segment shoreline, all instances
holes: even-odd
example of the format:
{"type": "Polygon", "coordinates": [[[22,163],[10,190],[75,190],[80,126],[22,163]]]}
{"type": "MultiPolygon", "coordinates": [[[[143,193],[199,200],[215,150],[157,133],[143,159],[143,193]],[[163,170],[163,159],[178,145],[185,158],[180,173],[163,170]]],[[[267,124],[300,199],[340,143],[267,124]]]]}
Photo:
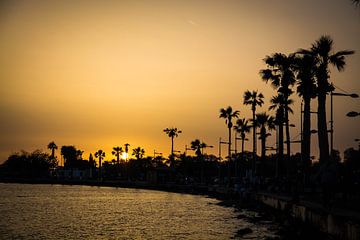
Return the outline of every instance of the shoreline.
{"type": "Polygon", "coordinates": [[[138,182],[124,181],[116,181],[78,180],[64,180],[42,179],[32,179],[12,178],[10,179],[0,178],[0,183],[8,183],[31,184],[49,184],[51,185],[56,184],[60,185],[99,186],[121,188],[128,188],[150,190],[154,190],[170,192],[179,193],[198,195],[208,195],[209,197],[213,197],[221,199],[228,198],[225,194],[218,193],[217,195],[214,191],[209,191],[208,186],[200,185],[182,185],[173,183],[159,184],[152,184],[147,182],[143,182],[137,181],[138,182]]]}
{"type": "MultiPolygon", "coordinates": [[[[220,206],[233,208],[237,215],[237,219],[243,219],[248,222],[252,223],[255,227],[265,222],[269,223],[269,231],[273,232],[274,236],[270,237],[266,237],[266,240],[281,239],[305,239],[314,236],[319,239],[335,239],[306,223],[304,223],[294,218],[286,212],[275,209],[268,206],[259,201],[253,196],[248,199],[240,199],[238,195],[231,194],[231,192],[217,192],[213,190],[209,190],[209,186],[193,185],[180,185],[172,183],[162,184],[152,184],[145,182],[113,181],[90,181],[78,180],[68,181],[70,180],[63,181],[48,179],[13,179],[0,179],[0,183],[35,184],[59,185],[92,186],[104,187],[125,188],[152,190],[184,194],[199,195],[206,197],[217,199],[220,206]],[[250,215],[244,214],[244,212],[252,212],[250,215]]],[[[239,228],[232,239],[241,239],[254,232],[253,230],[247,227],[242,229],[240,225],[239,228]]]]}

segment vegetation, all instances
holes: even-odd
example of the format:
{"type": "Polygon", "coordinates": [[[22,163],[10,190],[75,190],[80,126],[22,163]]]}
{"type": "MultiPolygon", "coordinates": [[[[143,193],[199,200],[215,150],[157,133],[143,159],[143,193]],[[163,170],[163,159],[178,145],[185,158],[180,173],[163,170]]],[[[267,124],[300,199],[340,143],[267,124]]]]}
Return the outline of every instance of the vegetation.
{"type": "Polygon", "coordinates": [[[220,118],[224,118],[228,128],[228,176],[230,179],[231,169],[231,134],[233,125],[232,120],[234,118],[238,118],[239,112],[240,111],[233,111],[232,107],[230,106],[229,105],[226,109],[222,108],[221,110],[220,108],[220,118]]]}
{"type": "Polygon", "coordinates": [[[51,157],[54,158],[55,158],[55,150],[58,149],[58,148],[54,141],[50,142],[48,145],[48,149],[52,150],[51,151],[51,157]]]}
{"type": "Polygon", "coordinates": [[[95,154],[95,158],[98,158],[99,160],[99,173],[100,179],[102,175],[101,173],[102,165],[102,161],[105,156],[105,152],[104,151],[100,149],[101,150],[98,150],[95,154]]]}
{"type": "Polygon", "coordinates": [[[177,138],[179,134],[183,132],[182,131],[176,128],[167,128],[163,130],[171,139],[171,148],[170,163],[172,167],[174,164],[174,139],[176,136],[177,138]]]}
{"type": "Polygon", "coordinates": [[[270,131],[275,129],[274,118],[266,113],[265,112],[263,113],[256,114],[256,123],[260,128],[260,134],[259,138],[261,141],[261,158],[262,160],[265,159],[266,151],[266,138],[271,135],[269,132],[268,134],[266,129],[270,130],[270,131]]]}
{"type": "Polygon", "coordinates": [[[39,150],[35,150],[34,152],[29,153],[25,151],[21,151],[20,153],[15,153],[11,154],[5,162],[1,166],[0,171],[4,176],[8,176],[20,178],[42,178],[49,177],[51,171],[54,170],[57,165],[57,160],[50,155],[39,150]]]}
{"type": "Polygon", "coordinates": [[[139,160],[143,158],[145,154],[145,150],[140,147],[136,147],[138,148],[134,148],[133,151],[132,155],[135,156],[137,160],[139,160]]]}
{"type": "Polygon", "coordinates": [[[318,133],[320,156],[320,162],[329,161],[329,149],[328,134],[326,112],[326,97],[329,92],[333,91],[333,85],[329,82],[330,76],[329,65],[335,66],[338,71],[343,71],[346,65],[345,58],[348,55],[354,54],[354,51],[348,50],[344,50],[337,52],[333,53],[333,41],[330,36],[324,35],[319,38],[316,42],[312,44],[311,48],[308,50],[302,49],[298,51],[299,54],[312,57],[315,63],[314,70],[314,76],[316,80],[317,88],[318,112],[317,110],[318,120],[318,133]]]}
{"type": "MultiPolygon", "coordinates": [[[[240,134],[241,144],[241,159],[244,163],[244,147],[246,138],[246,134],[250,132],[251,128],[248,121],[244,118],[240,119],[239,118],[236,122],[236,125],[234,126],[234,130],[238,133],[240,134]]],[[[238,172],[238,165],[240,164],[235,164],[237,165],[236,169],[238,172]]],[[[238,158],[236,158],[236,163],[238,162],[238,158]]]]}
{"type": "Polygon", "coordinates": [[[297,92],[300,97],[302,97],[304,108],[300,110],[303,111],[301,117],[303,116],[302,136],[301,148],[302,161],[304,174],[308,171],[311,164],[310,154],[311,138],[311,99],[316,97],[315,69],[315,59],[310,55],[306,55],[302,56],[298,56],[295,60],[295,67],[297,82],[297,92]]]}
{"type": "Polygon", "coordinates": [[[123,152],[123,151],[122,147],[113,147],[112,155],[116,156],[117,160],[117,163],[119,166],[120,162],[120,158],[123,152]]]}
{"type": "Polygon", "coordinates": [[[256,117],[256,110],[257,106],[262,106],[264,102],[263,99],[264,97],[262,93],[258,93],[257,91],[252,91],[251,93],[248,89],[244,94],[244,99],[243,103],[246,105],[250,105],[251,106],[252,114],[253,137],[253,159],[254,161],[253,166],[253,170],[256,175],[256,150],[257,152],[256,145],[256,123],[255,125],[256,117]]]}
{"type": "Polygon", "coordinates": [[[295,83],[294,67],[295,59],[295,55],[293,54],[286,55],[281,53],[275,53],[271,56],[267,56],[264,60],[268,68],[260,71],[260,74],[263,80],[267,82],[270,81],[272,86],[277,89],[278,95],[281,95],[283,100],[284,106],[284,119],[286,131],[287,153],[287,158],[290,159],[291,150],[290,146],[291,144],[290,140],[289,119],[289,106],[290,102],[288,101],[290,96],[293,92],[291,88],[295,83]]]}

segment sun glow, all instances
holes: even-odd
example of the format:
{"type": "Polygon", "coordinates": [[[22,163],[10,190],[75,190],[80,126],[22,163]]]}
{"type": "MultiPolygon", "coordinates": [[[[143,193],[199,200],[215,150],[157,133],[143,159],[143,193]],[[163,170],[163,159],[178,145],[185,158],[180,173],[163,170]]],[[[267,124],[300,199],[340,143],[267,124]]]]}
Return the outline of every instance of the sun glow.
{"type": "Polygon", "coordinates": [[[124,152],[123,152],[121,156],[121,159],[126,160],[127,160],[128,157],[128,153],[124,152]]]}

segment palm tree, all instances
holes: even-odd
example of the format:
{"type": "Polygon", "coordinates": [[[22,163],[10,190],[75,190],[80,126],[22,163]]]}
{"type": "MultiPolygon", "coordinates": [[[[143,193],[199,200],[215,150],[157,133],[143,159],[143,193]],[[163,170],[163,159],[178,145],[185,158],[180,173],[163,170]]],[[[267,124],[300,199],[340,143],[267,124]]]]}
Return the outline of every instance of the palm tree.
{"type": "Polygon", "coordinates": [[[47,147],[51,150],[51,158],[53,158],[54,160],[55,156],[55,150],[58,149],[58,148],[54,141],[53,141],[49,143],[47,147]]]}
{"type": "Polygon", "coordinates": [[[145,154],[145,150],[143,148],[139,147],[135,148],[134,147],[132,154],[132,155],[136,157],[137,160],[139,160],[143,158],[145,154]]]}
{"type": "Polygon", "coordinates": [[[256,123],[260,128],[260,137],[259,137],[261,140],[261,159],[265,160],[266,148],[266,139],[269,135],[270,136],[268,132],[267,134],[266,128],[268,128],[270,130],[274,130],[275,128],[275,126],[274,121],[275,121],[274,117],[270,116],[264,112],[262,113],[256,114],[256,123]]]}
{"type": "Polygon", "coordinates": [[[103,159],[105,156],[105,152],[103,150],[99,150],[95,153],[94,157],[99,159],[99,176],[100,180],[102,178],[101,169],[102,164],[101,164],[103,159]]]}
{"type": "Polygon", "coordinates": [[[124,146],[125,146],[126,160],[127,162],[128,160],[128,153],[130,144],[129,143],[125,143],[124,146]]]}
{"type": "Polygon", "coordinates": [[[292,102],[291,98],[287,100],[287,104],[285,104],[285,100],[284,95],[280,94],[277,95],[272,97],[270,101],[271,105],[270,104],[269,110],[276,110],[275,120],[274,123],[278,126],[277,147],[278,156],[276,159],[276,176],[279,177],[282,173],[284,146],[284,136],[283,129],[285,117],[285,112],[288,111],[292,111],[292,110],[289,106],[292,102]]]}
{"type": "Polygon", "coordinates": [[[202,142],[198,139],[195,139],[195,140],[191,142],[191,149],[195,151],[196,156],[201,157],[202,153],[202,146],[203,144],[207,145],[204,143],[200,143],[202,142]]]}
{"type": "MultiPolygon", "coordinates": [[[[285,104],[287,104],[287,100],[293,92],[291,88],[295,83],[294,65],[295,61],[295,54],[291,54],[287,55],[280,53],[275,53],[270,56],[266,56],[264,60],[268,68],[260,71],[260,74],[263,80],[267,82],[270,80],[273,87],[277,89],[278,93],[284,95],[285,104]]],[[[290,159],[291,148],[290,150],[290,137],[289,118],[288,113],[289,112],[285,111],[285,124],[286,128],[287,150],[287,155],[290,159]]],[[[286,107],[285,105],[285,109],[289,109],[286,107]]]]}
{"type": "Polygon", "coordinates": [[[202,142],[198,139],[195,139],[195,140],[191,142],[191,149],[193,149],[194,150],[196,155],[199,160],[201,165],[200,182],[203,183],[204,183],[204,158],[203,154],[202,149],[208,147],[208,145],[206,143],[202,142]]]}
{"type": "Polygon", "coordinates": [[[327,126],[326,113],[326,96],[333,88],[329,81],[330,76],[329,75],[330,71],[329,69],[329,65],[335,66],[338,71],[344,71],[346,63],[345,60],[345,56],[350,55],[355,53],[351,50],[345,50],[334,53],[333,50],[333,41],[331,37],[324,35],[319,38],[312,46],[310,50],[306,50],[302,49],[297,52],[304,55],[309,55],[313,57],[316,63],[315,68],[315,72],[317,85],[318,107],[318,137],[320,152],[320,162],[326,162],[329,158],[329,147],[327,126]]]}
{"type": "Polygon", "coordinates": [[[82,160],[82,156],[84,152],[83,150],[77,150],[76,152],[77,160],[82,160]]]}
{"type": "Polygon", "coordinates": [[[224,118],[228,128],[228,137],[229,135],[228,144],[228,160],[229,158],[228,167],[228,176],[230,180],[231,169],[230,171],[231,152],[231,130],[233,126],[232,119],[234,118],[238,118],[239,114],[239,111],[235,110],[234,112],[231,106],[228,106],[226,109],[222,108],[221,110],[220,108],[220,113],[219,118],[224,118]]]}
{"type": "Polygon", "coordinates": [[[116,156],[117,158],[117,165],[119,165],[120,161],[120,156],[122,155],[123,151],[122,147],[116,146],[118,147],[113,147],[112,155],[116,156]]]}
{"type": "Polygon", "coordinates": [[[257,91],[252,91],[251,93],[248,89],[244,94],[244,99],[243,103],[246,105],[250,105],[251,107],[252,112],[253,130],[253,170],[255,174],[256,172],[256,124],[254,124],[255,122],[256,111],[256,107],[259,106],[261,107],[263,104],[264,103],[263,100],[264,97],[262,93],[258,93],[257,91]]]}
{"type": "Polygon", "coordinates": [[[167,128],[163,130],[171,139],[171,154],[170,159],[171,157],[170,162],[171,166],[173,166],[174,162],[174,137],[178,137],[179,134],[183,132],[182,131],[176,128],[167,128]]]}
{"type": "Polygon", "coordinates": [[[241,142],[241,158],[243,161],[244,151],[244,145],[246,137],[246,133],[249,133],[251,129],[251,127],[249,124],[248,120],[245,120],[245,118],[241,119],[239,119],[236,121],[236,125],[234,126],[234,130],[238,133],[240,134],[241,142]]]}
{"type": "Polygon", "coordinates": [[[315,71],[314,67],[316,64],[315,60],[312,56],[308,55],[304,55],[302,56],[298,56],[295,61],[295,65],[297,76],[297,91],[298,95],[302,97],[304,105],[304,111],[302,108],[303,114],[303,124],[302,129],[301,153],[303,165],[304,173],[304,177],[306,177],[306,173],[311,163],[310,155],[311,137],[311,108],[310,110],[311,103],[311,99],[316,97],[315,71]]]}

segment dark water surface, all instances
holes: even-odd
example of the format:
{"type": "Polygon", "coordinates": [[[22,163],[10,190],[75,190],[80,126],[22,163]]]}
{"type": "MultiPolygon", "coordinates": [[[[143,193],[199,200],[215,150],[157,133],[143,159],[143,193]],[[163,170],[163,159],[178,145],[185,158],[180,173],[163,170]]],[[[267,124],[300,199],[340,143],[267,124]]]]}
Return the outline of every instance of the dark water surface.
{"type": "Polygon", "coordinates": [[[238,229],[249,227],[253,232],[237,238],[242,239],[263,239],[273,234],[268,230],[269,224],[253,224],[237,217],[238,213],[232,208],[221,206],[218,200],[202,196],[147,190],[101,187],[54,185],[7,184],[0,183],[0,239],[148,239],[230,239],[234,237],[238,229]]]}

